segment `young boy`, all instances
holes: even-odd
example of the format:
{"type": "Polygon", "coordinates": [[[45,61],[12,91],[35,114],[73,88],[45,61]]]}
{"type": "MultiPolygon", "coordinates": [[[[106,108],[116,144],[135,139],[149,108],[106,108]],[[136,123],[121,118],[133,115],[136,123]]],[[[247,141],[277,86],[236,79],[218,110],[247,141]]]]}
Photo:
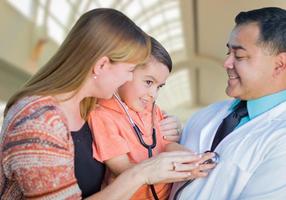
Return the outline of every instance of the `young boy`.
{"type": "MultiPolygon", "coordinates": [[[[148,158],[148,151],[139,141],[139,139],[134,130],[130,121],[134,121],[140,130],[140,134],[144,142],[149,145],[153,143],[153,128],[155,129],[156,137],[156,147],[152,149],[152,154],[156,155],[161,152],[166,151],[166,146],[169,142],[165,141],[159,129],[159,122],[164,118],[162,112],[154,103],[156,99],[159,89],[165,85],[166,80],[172,69],[172,62],[168,53],[161,44],[152,38],[151,56],[146,64],[137,67],[134,71],[133,80],[124,84],[119,88],[118,93],[120,100],[113,98],[109,100],[99,100],[98,103],[99,106],[91,112],[88,121],[94,136],[94,158],[105,163],[111,172],[115,175],[117,175],[129,168],[133,165],[148,158]]],[[[159,199],[167,199],[170,192],[170,184],[157,184],[154,188],[159,199]]],[[[147,185],[142,187],[133,195],[132,199],[154,199],[150,189],[147,185]]]]}

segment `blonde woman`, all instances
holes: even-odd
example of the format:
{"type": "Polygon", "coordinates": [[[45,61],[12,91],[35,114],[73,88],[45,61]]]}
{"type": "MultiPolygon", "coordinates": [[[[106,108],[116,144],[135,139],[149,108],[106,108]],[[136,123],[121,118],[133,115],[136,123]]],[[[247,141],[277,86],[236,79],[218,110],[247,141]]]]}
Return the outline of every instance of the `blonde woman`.
{"type": "Polygon", "coordinates": [[[89,129],[85,120],[89,112],[94,106],[96,98],[110,98],[119,86],[132,78],[135,65],[143,63],[150,53],[150,39],[131,20],[121,13],[112,9],[96,9],[88,12],[79,19],[57,52],[46,65],[39,70],[25,85],[25,86],[10,99],[5,110],[4,121],[0,137],[0,194],[2,199],[79,199],[83,198],[96,199],[128,199],[142,184],[152,184],[160,182],[170,182],[186,180],[194,177],[190,172],[194,167],[192,163],[200,158],[187,152],[181,152],[165,153],[141,163],[123,173],[110,185],[100,192],[100,187],[105,170],[104,165],[92,158],[92,140],[89,129]]]}

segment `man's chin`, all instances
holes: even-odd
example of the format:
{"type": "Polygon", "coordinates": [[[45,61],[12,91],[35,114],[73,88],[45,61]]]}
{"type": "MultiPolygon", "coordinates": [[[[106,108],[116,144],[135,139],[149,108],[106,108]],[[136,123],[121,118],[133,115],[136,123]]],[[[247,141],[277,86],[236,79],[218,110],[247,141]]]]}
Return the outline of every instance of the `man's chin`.
{"type": "Polygon", "coordinates": [[[232,98],[240,98],[240,94],[233,89],[228,87],[227,87],[225,91],[227,95],[228,96],[232,98]]]}

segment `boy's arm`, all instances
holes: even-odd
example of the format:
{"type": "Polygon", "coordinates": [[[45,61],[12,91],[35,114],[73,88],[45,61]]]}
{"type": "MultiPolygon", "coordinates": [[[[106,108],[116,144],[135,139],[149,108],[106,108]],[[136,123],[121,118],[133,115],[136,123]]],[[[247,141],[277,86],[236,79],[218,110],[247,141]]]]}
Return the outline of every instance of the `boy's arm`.
{"type": "Polygon", "coordinates": [[[121,174],[121,173],[135,165],[135,163],[132,163],[129,159],[126,153],[122,155],[118,156],[105,161],[105,163],[109,169],[110,169],[112,173],[117,176],[117,175],[121,174]]]}
{"type": "Polygon", "coordinates": [[[170,143],[165,146],[165,150],[166,152],[175,151],[185,151],[194,152],[190,149],[189,149],[182,145],[175,142],[171,142],[173,143],[170,143]]]}

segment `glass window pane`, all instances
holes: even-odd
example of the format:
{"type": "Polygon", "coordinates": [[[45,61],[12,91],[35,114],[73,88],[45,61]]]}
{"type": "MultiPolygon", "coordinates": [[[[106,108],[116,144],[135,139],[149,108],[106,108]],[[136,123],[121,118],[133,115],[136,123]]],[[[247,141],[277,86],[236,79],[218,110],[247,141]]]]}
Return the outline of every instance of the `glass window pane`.
{"type": "Polygon", "coordinates": [[[50,9],[50,11],[54,17],[58,19],[63,25],[66,25],[68,22],[70,15],[71,7],[69,3],[65,0],[51,0],[50,9]]]}
{"type": "Polygon", "coordinates": [[[147,23],[143,23],[145,24],[139,25],[139,26],[141,29],[147,33],[149,33],[150,27],[151,26],[147,23]]]}
{"type": "Polygon", "coordinates": [[[181,40],[174,40],[172,41],[171,50],[172,52],[182,50],[184,48],[183,41],[181,40]]]}
{"type": "Polygon", "coordinates": [[[60,44],[63,40],[64,38],[64,34],[63,27],[60,26],[55,20],[50,17],[49,17],[47,22],[48,30],[48,35],[58,43],[60,44]]]}
{"type": "Polygon", "coordinates": [[[163,40],[165,41],[160,41],[162,44],[170,54],[172,47],[171,46],[171,42],[167,41],[169,40],[163,40]]]}
{"type": "Polygon", "coordinates": [[[26,17],[30,19],[32,19],[32,0],[20,0],[22,1],[16,0],[8,0],[9,3],[21,13],[26,17]]]}
{"type": "Polygon", "coordinates": [[[77,3],[78,0],[68,0],[73,4],[77,3]]]}
{"type": "Polygon", "coordinates": [[[152,8],[152,6],[158,3],[158,0],[145,0],[141,1],[144,7],[147,8],[152,8]]]}
{"type": "Polygon", "coordinates": [[[37,12],[36,22],[37,26],[43,26],[44,24],[44,20],[45,12],[43,8],[44,7],[39,6],[37,12]]]}
{"type": "Polygon", "coordinates": [[[158,41],[162,42],[167,40],[168,36],[169,35],[165,32],[166,33],[157,34],[159,35],[154,35],[154,36],[158,41]]]}
{"type": "Polygon", "coordinates": [[[162,14],[158,14],[154,16],[150,19],[150,24],[152,27],[156,27],[160,25],[164,22],[164,16],[163,18],[162,14]]]}
{"type": "Polygon", "coordinates": [[[114,0],[104,0],[99,2],[101,8],[102,7],[108,8],[111,7],[113,4],[114,0]]]}
{"type": "Polygon", "coordinates": [[[78,8],[78,11],[80,14],[84,12],[84,9],[86,9],[88,1],[89,0],[82,0],[78,8]]]}
{"type": "MultiPolygon", "coordinates": [[[[128,17],[133,18],[137,15],[141,13],[140,12],[142,9],[142,7],[138,0],[135,0],[131,2],[128,6],[124,12],[128,17]]],[[[141,14],[143,14],[142,12],[141,14]]]]}
{"type": "Polygon", "coordinates": [[[47,0],[41,0],[39,1],[40,5],[45,6],[46,6],[47,0]]]}
{"type": "Polygon", "coordinates": [[[180,17],[180,13],[178,9],[168,9],[170,10],[166,10],[165,13],[166,20],[169,21],[177,19],[181,18],[180,17]]]}
{"type": "Polygon", "coordinates": [[[162,4],[162,8],[161,6],[162,10],[179,9],[179,6],[178,1],[170,1],[167,3],[162,4]]]}
{"type": "Polygon", "coordinates": [[[189,71],[187,67],[184,67],[185,69],[172,73],[169,77],[167,81],[165,86],[160,90],[160,93],[156,102],[163,108],[167,108],[170,109],[175,108],[179,105],[181,105],[184,103],[192,101],[191,87],[191,83],[189,77],[189,71]]]}
{"type": "Polygon", "coordinates": [[[176,28],[171,28],[169,29],[169,33],[170,37],[174,37],[178,35],[182,35],[182,29],[178,27],[176,28]]]}
{"type": "MultiPolygon", "coordinates": [[[[94,2],[90,4],[87,10],[91,10],[97,8],[98,8],[98,7],[95,2],[94,2]]],[[[85,11],[84,10],[84,12],[85,12],[85,11]]]]}

